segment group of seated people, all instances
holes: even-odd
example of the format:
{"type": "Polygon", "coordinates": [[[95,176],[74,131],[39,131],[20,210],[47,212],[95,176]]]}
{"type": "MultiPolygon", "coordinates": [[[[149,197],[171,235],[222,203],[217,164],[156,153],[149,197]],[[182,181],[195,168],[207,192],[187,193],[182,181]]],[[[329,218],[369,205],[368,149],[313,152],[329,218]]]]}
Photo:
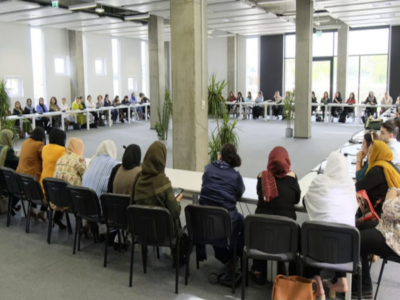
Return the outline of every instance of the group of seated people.
{"type": "MultiPolygon", "coordinates": [[[[35,118],[36,126],[42,127],[48,134],[52,128],[59,128],[61,125],[61,116],[55,116],[51,117],[51,121],[52,125],[50,127],[50,118],[45,116],[46,112],[56,112],[58,111],[65,112],[73,110],[98,109],[102,107],[112,106],[116,107],[120,105],[132,105],[150,103],[150,100],[142,93],[139,94],[141,100],[137,100],[134,91],[129,99],[128,95],[120,102],[118,94],[111,103],[108,93],[104,98],[100,95],[97,98],[97,102],[93,101],[90,94],[85,101],[82,96],[77,96],[70,107],[67,103],[66,98],[62,98],[61,103],[58,103],[56,97],[51,97],[49,107],[44,103],[44,99],[40,96],[39,102],[35,107],[31,98],[27,99],[25,108],[23,110],[20,101],[15,102],[12,114],[15,115],[32,114],[37,113],[44,115],[35,118]]],[[[128,119],[128,110],[130,110],[131,117],[138,119],[145,119],[145,111],[144,107],[130,107],[132,108],[115,109],[111,110],[111,120],[116,123],[118,115],[121,123],[128,119]]],[[[87,119],[83,113],[72,114],[65,115],[64,120],[66,128],[72,126],[77,129],[86,127],[87,119]]],[[[105,116],[105,120],[108,121],[108,111],[91,111],[89,118],[92,128],[104,126],[104,122],[102,116],[105,116]]],[[[26,133],[31,135],[32,129],[32,118],[22,119],[22,129],[20,129],[20,120],[16,120],[14,125],[18,131],[21,138],[25,138],[26,133]]],[[[150,113],[150,108],[148,107],[146,112],[150,113]]]]}
{"type": "MultiPolygon", "coordinates": [[[[400,220],[400,156],[399,129],[396,124],[390,121],[383,123],[379,134],[369,132],[365,134],[361,150],[357,155],[356,184],[349,173],[347,160],[344,155],[338,152],[332,152],[328,157],[324,173],[315,177],[303,200],[311,221],[331,222],[355,226],[359,229],[361,237],[362,281],[362,293],[364,298],[372,298],[372,284],[368,265],[371,255],[389,256],[400,255],[400,232],[396,225],[400,220]],[[366,190],[374,209],[380,217],[379,221],[368,218],[358,209],[356,192],[366,190]]],[[[180,221],[182,193],[175,198],[170,180],[165,175],[167,152],[165,145],[157,140],[148,149],[141,165],[141,148],[134,144],[127,146],[120,165],[116,160],[117,148],[113,141],[105,140],[99,146],[95,154],[87,164],[83,155],[84,147],[82,140],[70,137],[67,143],[65,131],[57,129],[50,131],[49,144],[45,145],[45,134],[43,128],[37,127],[32,133],[29,139],[23,142],[19,157],[15,155],[13,148],[13,133],[7,129],[0,131],[0,165],[13,169],[17,172],[35,176],[41,183],[47,176],[66,180],[70,185],[87,187],[95,191],[98,197],[107,192],[130,195],[132,204],[165,207],[170,211],[177,231],[181,226],[180,221]]],[[[225,144],[221,149],[218,159],[205,167],[199,204],[225,208],[231,216],[233,232],[231,248],[223,247],[214,247],[215,257],[231,271],[233,247],[236,247],[238,256],[242,253],[244,237],[244,216],[237,210],[237,203],[245,191],[244,180],[236,169],[241,166],[242,160],[233,144],[225,144]]],[[[270,152],[266,169],[258,174],[256,188],[258,196],[256,214],[283,216],[296,220],[295,205],[300,202],[301,192],[297,177],[291,168],[291,163],[287,150],[282,147],[276,147],[270,152]]],[[[344,273],[336,273],[334,280],[322,281],[319,269],[306,267],[305,273],[307,277],[314,277],[319,287],[319,299],[324,299],[324,285],[334,292],[347,292],[348,286],[344,273]]],[[[264,284],[266,280],[266,261],[254,260],[251,270],[251,277],[257,284],[264,284]]],[[[87,239],[97,229],[100,235],[105,233],[105,227],[88,222],[84,227],[84,234],[87,239]]],[[[53,221],[61,230],[66,228],[62,221],[64,208],[50,204],[57,212],[53,221]]],[[[290,263],[288,273],[284,263],[278,263],[279,274],[296,274],[296,263],[290,263]]],[[[35,219],[40,219],[46,222],[46,207],[41,207],[38,214],[34,206],[29,214],[35,219]]],[[[357,276],[353,276],[353,297],[357,297],[357,276]]],[[[199,260],[206,259],[207,254],[204,249],[199,254],[199,260]]],[[[18,199],[13,200],[13,210],[19,210],[18,199]]]]}

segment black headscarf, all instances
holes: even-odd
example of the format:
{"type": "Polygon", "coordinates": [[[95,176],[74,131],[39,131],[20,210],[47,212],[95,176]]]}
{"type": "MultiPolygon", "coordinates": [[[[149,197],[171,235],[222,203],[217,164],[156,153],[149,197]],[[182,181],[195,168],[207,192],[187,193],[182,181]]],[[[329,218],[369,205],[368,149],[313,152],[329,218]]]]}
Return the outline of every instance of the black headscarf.
{"type": "Polygon", "coordinates": [[[45,133],[43,128],[41,127],[36,127],[32,132],[30,136],[30,138],[37,141],[41,141],[43,142],[45,138],[45,133]]]}
{"type": "Polygon", "coordinates": [[[59,129],[55,128],[51,130],[49,137],[49,143],[52,144],[56,144],[60,146],[65,147],[66,137],[66,133],[59,129]]]}
{"type": "Polygon", "coordinates": [[[123,156],[122,160],[122,164],[125,170],[130,170],[136,167],[140,166],[141,158],[141,150],[139,146],[135,144],[130,144],[126,149],[123,156]]]}

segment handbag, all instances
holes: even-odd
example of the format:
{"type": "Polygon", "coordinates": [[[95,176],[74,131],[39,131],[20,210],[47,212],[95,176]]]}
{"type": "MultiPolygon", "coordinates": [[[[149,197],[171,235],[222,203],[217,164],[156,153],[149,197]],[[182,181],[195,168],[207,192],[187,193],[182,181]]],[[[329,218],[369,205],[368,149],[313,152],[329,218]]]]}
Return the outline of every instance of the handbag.
{"type": "Polygon", "coordinates": [[[382,119],[374,119],[372,115],[371,116],[370,115],[366,121],[365,125],[365,129],[371,130],[375,130],[379,131],[381,127],[382,122],[383,123],[382,119]]]}
{"type": "Polygon", "coordinates": [[[276,276],[274,281],[271,300],[315,300],[318,294],[318,287],[316,281],[313,279],[309,279],[299,276],[291,276],[287,277],[283,275],[276,276]],[[315,288],[313,290],[313,283],[315,288]]]}
{"type": "Polygon", "coordinates": [[[361,212],[363,216],[360,221],[362,221],[359,223],[362,223],[373,220],[377,220],[379,221],[380,219],[378,215],[375,211],[374,207],[371,202],[365,190],[362,190],[357,193],[357,201],[359,205],[361,212]]]}

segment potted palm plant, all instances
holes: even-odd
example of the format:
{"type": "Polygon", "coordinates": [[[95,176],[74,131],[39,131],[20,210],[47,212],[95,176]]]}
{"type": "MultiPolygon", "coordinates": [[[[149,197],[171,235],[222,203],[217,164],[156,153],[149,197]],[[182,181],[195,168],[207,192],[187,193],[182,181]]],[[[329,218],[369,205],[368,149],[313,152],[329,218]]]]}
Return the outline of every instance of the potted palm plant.
{"type": "Polygon", "coordinates": [[[8,116],[11,103],[10,104],[10,99],[7,93],[4,80],[1,80],[0,83],[0,127],[1,129],[5,129],[9,125],[6,118],[8,116]]]}
{"type": "Polygon", "coordinates": [[[287,127],[285,132],[285,136],[288,137],[293,137],[293,128],[292,128],[294,117],[294,109],[295,91],[293,90],[292,92],[288,91],[289,97],[286,97],[283,101],[283,113],[286,121],[287,127]]]}
{"type": "Polygon", "coordinates": [[[162,116],[159,108],[158,111],[158,122],[156,122],[155,127],[159,141],[163,142],[165,145],[167,142],[168,136],[168,132],[169,124],[172,113],[172,104],[171,95],[169,90],[165,90],[165,99],[163,107],[162,116]]]}

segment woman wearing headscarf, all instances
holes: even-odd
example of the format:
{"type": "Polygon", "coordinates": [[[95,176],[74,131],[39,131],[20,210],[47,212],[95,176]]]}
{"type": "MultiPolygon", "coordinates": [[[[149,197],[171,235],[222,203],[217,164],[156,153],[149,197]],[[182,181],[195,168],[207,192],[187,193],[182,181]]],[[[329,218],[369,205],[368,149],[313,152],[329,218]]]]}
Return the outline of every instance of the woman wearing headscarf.
{"type": "MultiPolygon", "coordinates": [[[[65,155],[65,148],[66,136],[65,132],[59,129],[55,128],[50,132],[49,139],[49,144],[43,147],[42,153],[42,157],[43,163],[42,172],[40,180],[40,184],[41,184],[43,188],[43,179],[48,177],[53,178],[54,173],[56,164],[59,158],[65,155]]],[[[59,224],[62,217],[61,211],[59,214],[55,214],[54,219],[54,224],[59,224]]],[[[48,218],[43,217],[39,216],[44,222],[48,218]]],[[[60,229],[64,229],[61,227],[60,225],[60,229]]]]}
{"type": "MultiPolygon", "coordinates": [[[[278,120],[279,118],[279,114],[282,114],[282,106],[278,105],[274,105],[273,107],[272,105],[272,110],[274,115],[278,120]]],[[[276,104],[281,104],[282,102],[282,98],[279,91],[276,91],[274,95],[273,100],[276,104]]]]}
{"type": "MultiPolygon", "coordinates": [[[[66,181],[71,185],[76,186],[81,186],[82,182],[82,178],[86,170],[86,161],[83,156],[84,146],[82,140],[73,137],[68,140],[66,148],[66,153],[61,157],[57,160],[53,177],[58,179],[62,179],[66,181]]],[[[61,218],[56,218],[55,223],[61,228],[59,229],[64,229],[66,226],[61,222],[61,218]]],[[[67,209],[63,207],[58,207],[54,205],[50,202],[52,209],[57,211],[56,214],[60,211],[67,209]]]]}
{"type": "MultiPolygon", "coordinates": [[[[36,113],[34,106],[31,99],[32,98],[28,98],[26,102],[26,105],[23,111],[23,114],[32,114],[36,113]]],[[[31,134],[32,130],[32,125],[31,127],[32,119],[33,118],[27,118],[29,119],[24,119],[23,125],[24,129],[24,131],[28,133],[29,134],[31,134]],[[29,124],[26,123],[29,122],[29,124]]]]}
{"type": "Polygon", "coordinates": [[[15,155],[15,150],[14,152],[13,145],[14,135],[12,131],[8,129],[3,129],[0,133],[0,167],[7,167],[16,170],[19,162],[19,157],[15,155]]]}
{"type": "MultiPolygon", "coordinates": [[[[82,110],[84,109],[80,99],[80,97],[75,97],[75,101],[72,104],[72,110],[82,110]]],[[[76,122],[77,123],[81,126],[85,125],[86,123],[86,118],[82,113],[78,113],[76,116],[76,122]]],[[[72,114],[72,116],[75,116],[75,115],[72,114]]]]}
{"type": "Polygon", "coordinates": [[[141,150],[139,146],[134,144],[130,144],[125,150],[124,154],[122,158],[122,164],[119,164],[113,168],[109,181],[108,186],[108,192],[111,193],[131,195],[132,193],[133,187],[138,175],[142,169],[140,166],[141,158],[141,150]]]}
{"type": "MultiPolygon", "coordinates": [[[[257,178],[257,186],[258,202],[255,214],[261,214],[283,216],[296,220],[296,215],[294,207],[300,200],[301,192],[296,174],[291,171],[291,162],[288,154],[285,148],[281,147],[275,147],[269,154],[267,169],[260,173],[257,178]]],[[[252,277],[255,282],[262,284],[266,282],[266,261],[253,260],[252,277]]],[[[278,273],[286,276],[286,270],[285,263],[279,261],[278,266],[278,273]]],[[[294,276],[295,272],[296,264],[289,264],[289,273],[294,276]]]]}
{"type": "MultiPolygon", "coordinates": [[[[50,111],[52,112],[56,112],[61,111],[61,110],[57,103],[57,99],[53,96],[50,100],[50,111]]],[[[61,116],[55,116],[53,117],[52,118],[52,123],[53,127],[55,126],[59,126],[59,125],[61,122],[61,116]]]]}
{"type": "Polygon", "coordinates": [[[370,147],[374,141],[379,139],[379,137],[376,132],[368,132],[364,135],[361,149],[362,150],[357,153],[356,158],[357,156],[356,163],[356,179],[357,181],[362,179],[365,175],[367,171],[369,166],[368,164],[368,160],[367,160],[363,163],[364,159],[367,157],[368,153],[370,147]]]}
{"type": "MultiPolygon", "coordinates": [[[[20,125],[20,121],[21,120],[17,119],[14,124],[14,127],[15,129],[18,133],[20,138],[25,138],[25,132],[27,132],[23,129],[27,127],[25,126],[23,126],[22,131],[21,130],[20,125]]],[[[22,115],[23,113],[22,106],[21,108],[21,103],[18,101],[16,101],[14,105],[13,114],[14,115],[22,115]]],[[[30,125],[29,121],[25,121],[29,124],[30,125]]],[[[25,122],[22,124],[25,125],[25,122]]]]}
{"type": "MultiPolygon", "coordinates": [[[[310,186],[304,200],[310,220],[315,221],[327,222],[345,224],[351,226],[355,226],[355,214],[358,208],[358,204],[356,198],[356,193],[353,180],[349,174],[347,159],[341,154],[337,152],[332,152],[328,158],[324,174],[315,177],[310,186]]],[[[348,288],[346,274],[337,272],[338,281],[334,284],[327,282],[327,285],[330,289],[332,293],[337,292],[347,292],[348,288]]],[[[313,277],[317,282],[319,292],[322,292],[319,299],[325,299],[323,284],[319,273],[322,270],[315,268],[306,268],[306,277],[313,277]]]]}
{"type": "MultiPolygon", "coordinates": [[[[381,102],[382,105],[393,105],[393,100],[391,96],[390,96],[388,92],[385,92],[385,95],[382,97],[381,102]]],[[[379,115],[380,113],[380,115],[384,113],[388,108],[381,108],[379,115]]]]}
{"type": "MultiPolygon", "coordinates": [[[[49,122],[49,118],[47,117],[39,117],[37,118],[36,119],[36,125],[45,128],[43,129],[47,132],[49,122]]],[[[39,99],[39,103],[36,107],[36,112],[40,114],[42,114],[48,112],[48,108],[47,107],[44,103],[44,100],[41,96],[39,99]]]]}
{"type": "Polygon", "coordinates": [[[94,190],[99,198],[103,193],[107,193],[107,188],[112,169],[117,165],[116,159],[117,155],[117,149],[115,143],[111,140],[104,140],[99,146],[95,155],[91,159],[88,165],[88,167],[83,177],[82,186],[94,190]]]}
{"type": "Polygon", "coordinates": [[[176,199],[169,179],[165,173],[165,169],[167,153],[166,147],[163,143],[156,141],[148,149],[144,158],[142,166],[142,170],[139,174],[131,195],[131,203],[135,203],[137,205],[145,205],[163,207],[168,209],[171,214],[175,227],[175,233],[181,227],[179,218],[181,210],[180,202],[182,198],[181,193],[176,199]]]}
{"type": "MultiPolygon", "coordinates": [[[[342,104],[343,99],[342,101],[341,93],[338,91],[337,91],[333,100],[333,104],[342,104]]],[[[341,108],[339,107],[333,107],[332,110],[332,117],[339,116],[341,112],[341,108]]],[[[332,121],[333,123],[333,118],[332,121]]]]}
{"type": "MultiPolygon", "coordinates": [[[[43,127],[36,127],[33,131],[29,138],[22,143],[19,159],[19,163],[16,172],[33,176],[39,181],[41,177],[43,164],[42,157],[42,152],[44,145],[45,137],[45,133],[43,127]]],[[[30,212],[32,219],[37,219],[38,217],[35,210],[37,204],[33,204],[30,212]]],[[[44,213],[47,209],[47,207],[43,206],[41,208],[41,214],[44,219],[44,213]]]]}
{"type": "MultiPolygon", "coordinates": [[[[136,110],[138,118],[138,120],[143,113],[143,107],[138,107],[136,108],[132,107],[131,109],[131,113],[132,112],[136,110]]],[[[130,100],[130,103],[133,107],[133,105],[137,105],[138,104],[138,100],[137,102],[135,94],[136,93],[132,92],[130,100]]]]}
{"type": "MultiPolygon", "coordinates": [[[[373,91],[370,91],[366,100],[364,103],[364,104],[373,105],[377,106],[377,101],[373,91]]],[[[376,114],[377,110],[376,107],[368,107],[367,109],[366,107],[365,113],[367,118],[371,115],[372,115],[376,114]]]]}
{"type": "Polygon", "coordinates": [[[400,175],[391,162],[393,159],[393,153],[385,142],[377,140],[379,141],[374,141],[369,151],[368,160],[368,168],[364,177],[356,182],[356,191],[366,190],[368,196],[378,216],[382,213],[382,207],[388,188],[396,187],[400,187],[400,175]]]}

